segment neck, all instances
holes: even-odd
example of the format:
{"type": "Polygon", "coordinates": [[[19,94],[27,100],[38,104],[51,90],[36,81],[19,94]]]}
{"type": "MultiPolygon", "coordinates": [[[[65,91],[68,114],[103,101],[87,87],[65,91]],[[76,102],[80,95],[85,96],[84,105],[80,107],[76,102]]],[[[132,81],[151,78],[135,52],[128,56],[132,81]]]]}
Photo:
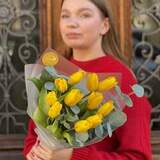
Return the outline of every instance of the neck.
{"type": "Polygon", "coordinates": [[[73,49],[73,58],[80,61],[85,61],[95,59],[100,57],[105,56],[105,54],[101,46],[102,45],[95,46],[97,45],[93,45],[93,47],[87,48],[73,49]]]}

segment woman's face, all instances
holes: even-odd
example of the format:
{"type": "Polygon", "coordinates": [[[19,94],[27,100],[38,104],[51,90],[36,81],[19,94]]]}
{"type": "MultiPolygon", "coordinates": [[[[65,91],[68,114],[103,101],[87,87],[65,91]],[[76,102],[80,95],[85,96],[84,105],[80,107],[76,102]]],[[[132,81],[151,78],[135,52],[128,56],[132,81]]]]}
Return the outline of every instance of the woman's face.
{"type": "Polygon", "coordinates": [[[106,19],[102,16],[100,11],[93,3],[88,0],[77,0],[79,1],[71,0],[64,0],[64,2],[62,6],[60,22],[60,31],[63,39],[67,46],[71,48],[78,48],[78,49],[82,48],[86,48],[90,47],[96,43],[97,41],[101,41],[102,35],[103,34],[105,34],[107,30],[106,19]]]}

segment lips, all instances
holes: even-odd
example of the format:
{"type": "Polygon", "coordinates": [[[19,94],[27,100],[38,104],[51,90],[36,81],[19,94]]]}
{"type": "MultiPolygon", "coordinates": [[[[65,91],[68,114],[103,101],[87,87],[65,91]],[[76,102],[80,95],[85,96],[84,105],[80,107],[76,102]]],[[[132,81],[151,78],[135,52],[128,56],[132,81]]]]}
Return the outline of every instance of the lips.
{"type": "Polygon", "coordinates": [[[69,38],[77,38],[81,36],[82,35],[78,33],[74,33],[70,32],[72,33],[68,33],[65,35],[69,38]]]}

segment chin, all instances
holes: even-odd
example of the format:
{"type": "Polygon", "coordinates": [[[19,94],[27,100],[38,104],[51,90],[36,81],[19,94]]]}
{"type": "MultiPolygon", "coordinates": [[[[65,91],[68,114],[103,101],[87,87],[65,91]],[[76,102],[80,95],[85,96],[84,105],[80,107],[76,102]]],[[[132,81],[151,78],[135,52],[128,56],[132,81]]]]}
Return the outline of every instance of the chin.
{"type": "Polygon", "coordinates": [[[86,48],[85,45],[79,44],[75,44],[71,43],[73,44],[69,43],[66,43],[69,48],[77,49],[81,49],[86,48]]]}

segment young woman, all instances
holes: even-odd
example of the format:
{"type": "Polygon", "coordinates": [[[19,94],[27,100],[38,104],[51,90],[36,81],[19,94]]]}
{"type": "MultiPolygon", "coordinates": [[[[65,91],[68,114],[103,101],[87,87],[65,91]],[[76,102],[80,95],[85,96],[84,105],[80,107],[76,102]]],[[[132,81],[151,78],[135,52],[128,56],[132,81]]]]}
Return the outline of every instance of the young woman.
{"type": "MultiPolygon", "coordinates": [[[[70,49],[70,55],[67,54],[71,62],[83,69],[90,72],[118,72],[122,73],[122,91],[128,94],[131,92],[130,85],[136,84],[136,80],[129,68],[121,61],[126,62],[126,61],[119,52],[118,45],[113,27],[111,21],[112,19],[106,4],[107,0],[64,0],[62,4],[60,23],[60,29],[63,40],[70,49]]],[[[125,125],[116,130],[111,138],[107,137],[102,141],[98,143],[79,149],[51,150],[41,143],[37,143],[37,136],[34,131],[35,127],[34,123],[30,119],[28,134],[25,141],[24,154],[28,160],[151,160],[150,131],[149,122],[150,124],[150,115],[151,107],[146,97],[138,98],[133,95],[131,97],[134,103],[133,108],[127,108],[124,110],[128,117],[128,119],[125,125]]]]}

